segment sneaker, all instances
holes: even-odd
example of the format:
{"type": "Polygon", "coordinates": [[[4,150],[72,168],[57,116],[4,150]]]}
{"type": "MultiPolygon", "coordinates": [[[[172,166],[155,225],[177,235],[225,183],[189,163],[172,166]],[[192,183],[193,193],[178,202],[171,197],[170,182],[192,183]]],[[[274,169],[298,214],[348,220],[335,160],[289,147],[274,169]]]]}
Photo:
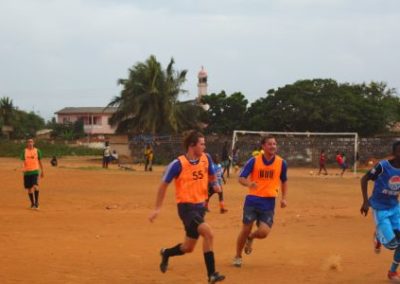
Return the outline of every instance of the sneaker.
{"type": "Polygon", "coordinates": [[[244,248],[245,255],[246,254],[248,255],[252,253],[252,247],[253,239],[247,238],[246,241],[244,248]]]}
{"type": "Polygon", "coordinates": [[[234,257],[233,261],[233,265],[236,267],[241,267],[242,265],[242,258],[240,257],[234,257]]]}
{"type": "Polygon", "coordinates": [[[227,212],[228,212],[228,210],[224,208],[221,208],[220,211],[221,214],[223,214],[227,212]]]}
{"type": "Polygon", "coordinates": [[[165,273],[167,271],[168,265],[168,258],[169,257],[165,256],[165,250],[166,250],[164,247],[163,250],[162,248],[160,252],[161,258],[160,269],[162,273],[165,273]]]}
{"type": "Polygon", "coordinates": [[[209,284],[213,284],[217,282],[223,281],[225,278],[225,276],[224,275],[220,275],[218,272],[214,272],[209,278],[208,282],[209,284]]]}
{"type": "Polygon", "coordinates": [[[376,238],[376,234],[374,232],[373,241],[374,251],[377,255],[378,254],[381,252],[382,243],[376,238]]]}
{"type": "Polygon", "coordinates": [[[32,204],[30,208],[33,209],[37,209],[37,208],[35,204],[32,204]]]}
{"type": "Polygon", "coordinates": [[[39,209],[39,204],[37,202],[35,205],[36,209],[39,209]]]}
{"type": "Polygon", "coordinates": [[[397,271],[394,272],[388,271],[387,278],[388,276],[388,279],[394,282],[399,282],[400,284],[400,276],[397,271]]]}

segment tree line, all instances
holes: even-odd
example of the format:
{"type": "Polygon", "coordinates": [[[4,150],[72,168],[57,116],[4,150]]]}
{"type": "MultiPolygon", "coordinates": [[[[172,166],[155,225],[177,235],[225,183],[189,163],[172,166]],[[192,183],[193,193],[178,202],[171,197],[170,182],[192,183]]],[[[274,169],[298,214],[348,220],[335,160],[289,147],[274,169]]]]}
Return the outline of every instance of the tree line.
{"type": "Polygon", "coordinates": [[[388,133],[393,126],[400,120],[400,101],[395,89],[391,89],[384,82],[374,82],[357,84],[339,83],[332,79],[322,79],[302,80],[274,89],[268,90],[265,95],[250,104],[245,95],[240,92],[236,92],[229,95],[224,91],[204,96],[200,102],[194,101],[181,102],[177,99],[179,95],[187,92],[181,87],[186,80],[187,70],[179,71],[174,70],[174,59],[170,61],[165,70],[153,55],[144,62],[139,62],[130,69],[128,79],[119,79],[119,83],[123,88],[121,93],[112,100],[109,105],[118,107],[117,112],[111,117],[111,123],[117,126],[119,132],[137,134],[169,134],[180,133],[189,129],[201,129],[207,133],[230,134],[236,129],[278,131],[342,132],[357,132],[362,136],[370,136],[388,133]]]}
{"type": "MultiPolygon", "coordinates": [[[[228,94],[224,91],[203,96],[201,101],[194,100],[184,101],[179,100],[180,95],[188,92],[182,88],[186,80],[187,70],[177,71],[174,66],[175,62],[172,58],[165,69],[153,55],[143,62],[138,62],[129,69],[128,78],[119,79],[118,83],[122,88],[120,94],[111,99],[107,107],[117,107],[117,111],[111,116],[110,124],[117,127],[117,132],[131,135],[146,134],[178,134],[190,129],[199,129],[207,133],[230,134],[236,129],[263,131],[355,132],[365,137],[386,134],[400,121],[400,101],[395,89],[389,88],[384,82],[374,82],[357,84],[339,83],[332,79],[323,79],[301,80],[269,91],[250,104],[245,94],[238,92],[228,94]]],[[[82,120],[73,124],[61,125],[56,123],[54,118],[46,123],[43,118],[33,112],[27,112],[17,109],[9,97],[2,97],[0,101],[0,124],[2,135],[12,138],[21,138],[34,135],[37,130],[45,128],[53,129],[53,136],[69,140],[84,136],[82,120]]]]}

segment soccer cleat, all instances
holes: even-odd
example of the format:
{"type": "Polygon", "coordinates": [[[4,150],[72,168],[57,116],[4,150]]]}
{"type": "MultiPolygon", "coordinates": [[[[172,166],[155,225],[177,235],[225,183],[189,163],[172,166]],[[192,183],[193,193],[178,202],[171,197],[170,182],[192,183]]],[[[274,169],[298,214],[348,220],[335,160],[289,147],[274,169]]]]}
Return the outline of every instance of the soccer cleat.
{"type": "Polygon", "coordinates": [[[374,232],[373,240],[374,252],[377,254],[379,254],[381,251],[382,244],[376,237],[375,233],[374,232]]]}
{"type": "Polygon", "coordinates": [[[168,256],[165,256],[165,250],[166,250],[164,247],[163,250],[162,248],[160,252],[161,258],[160,269],[162,273],[165,273],[167,271],[168,265],[168,256]]]}
{"type": "Polygon", "coordinates": [[[246,241],[244,248],[245,255],[246,254],[248,255],[252,253],[252,247],[253,239],[247,238],[246,241]]]}
{"type": "Polygon", "coordinates": [[[208,282],[209,284],[213,284],[217,282],[223,281],[225,278],[225,276],[224,275],[220,275],[218,272],[214,272],[209,278],[208,282]]]}
{"type": "Polygon", "coordinates": [[[224,208],[221,208],[220,211],[221,214],[223,214],[227,212],[228,212],[228,210],[224,208]]]}
{"type": "Polygon", "coordinates": [[[234,257],[233,261],[233,265],[236,267],[241,267],[242,265],[242,258],[240,257],[234,257]]]}
{"type": "Polygon", "coordinates": [[[400,283],[400,276],[397,271],[393,272],[389,271],[388,272],[387,276],[389,280],[394,281],[392,282],[400,283]]]}

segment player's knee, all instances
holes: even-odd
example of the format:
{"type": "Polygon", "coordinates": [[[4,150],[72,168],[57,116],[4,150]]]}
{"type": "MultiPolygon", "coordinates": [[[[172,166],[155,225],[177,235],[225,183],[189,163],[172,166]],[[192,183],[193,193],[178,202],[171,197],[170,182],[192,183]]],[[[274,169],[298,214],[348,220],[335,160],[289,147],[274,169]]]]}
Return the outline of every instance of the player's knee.
{"type": "Polygon", "coordinates": [[[263,239],[267,237],[268,233],[268,231],[266,230],[260,230],[258,236],[260,239],[263,239]]]}
{"type": "Polygon", "coordinates": [[[396,237],[394,238],[389,242],[385,244],[383,244],[385,248],[389,249],[390,250],[394,250],[398,248],[399,246],[399,242],[396,237]]]}

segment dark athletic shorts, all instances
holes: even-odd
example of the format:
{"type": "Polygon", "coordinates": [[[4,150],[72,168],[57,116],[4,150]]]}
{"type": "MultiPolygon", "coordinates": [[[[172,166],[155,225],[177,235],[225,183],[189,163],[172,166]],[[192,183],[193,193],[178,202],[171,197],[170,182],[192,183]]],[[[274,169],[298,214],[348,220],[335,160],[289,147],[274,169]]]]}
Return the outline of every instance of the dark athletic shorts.
{"type": "Polygon", "coordinates": [[[184,225],[186,236],[193,239],[198,239],[199,235],[197,229],[200,224],[204,223],[205,210],[204,203],[195,204],[191,203],[178,203],[178,214],[184,225]]]}
{"type": "Polygon", "coordinates": [[[252,206],[244,206],[243,211],[243,223],[245,224],[249,224],[255,221],[256,221],[257,226],[259,226],[259,223],[262,222],[266,224],[271,228],[272,228],[273,223],[274,211],[272,210],[264,211],[252,206]]]}
{"type": "Polygon", "coordinates": [[[34,174],[30,175],[24,175],[24,188],[26,189],[30,189],[36,185],[38,185],[38,174],[34,174]]]}

